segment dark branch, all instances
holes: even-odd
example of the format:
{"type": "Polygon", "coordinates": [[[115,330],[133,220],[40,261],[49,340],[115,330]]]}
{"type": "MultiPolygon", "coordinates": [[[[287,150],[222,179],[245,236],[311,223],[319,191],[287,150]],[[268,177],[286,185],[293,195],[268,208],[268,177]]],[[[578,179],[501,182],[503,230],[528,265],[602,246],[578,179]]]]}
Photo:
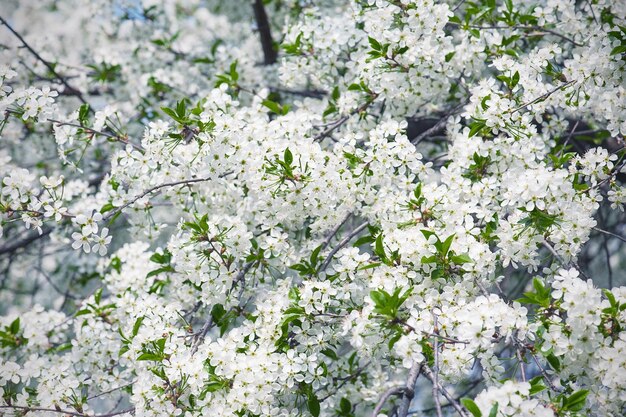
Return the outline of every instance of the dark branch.
{"type": "Polygon", "coordinates": [[[65,94],[72,95],[76,96],[83,104],[88,104],[84,98],[79,90],[71,86],[64,77],[57,73],[53,65],[44,59],[25,41],[23,37],[10,26],[7,21],[0,16],[0,22],[4,25],[11,31],[14,36],[18,38],[23,45],[34,57],[45,65],[48,69],[66,88],[65,94]]]}
{"type": "Polygon", "coordinates": [[[273,65],[277,60],[277,53],[274,47],[269,21],[264,7],[263,0],[254,0],[253,6],[257,27],[259,31],[260,39],[262,45],[264,57],[264,65],[273,65]]]}

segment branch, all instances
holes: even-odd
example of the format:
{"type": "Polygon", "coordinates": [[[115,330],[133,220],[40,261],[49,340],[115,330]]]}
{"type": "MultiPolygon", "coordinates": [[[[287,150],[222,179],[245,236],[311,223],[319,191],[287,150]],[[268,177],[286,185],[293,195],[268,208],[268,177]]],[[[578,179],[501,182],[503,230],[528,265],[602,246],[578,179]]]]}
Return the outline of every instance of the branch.
{"type": "MultiPolygon", "coordinates": [[[[439,398],[439,382],[438,378],[439,368],[439,340],[436,336],[434,339],[434,378],[432,391],[436,409],[437,415],[438,417],[442,417],[441,404],[439,398]]],[[[433,314],[434,318],[434,333],[437,334],[439,333],[438,324],[438,318],[436,314],[433,314]]]]}
{"type": "Polygon", "coordinates": [[[593,227],[592,230],[605,234],[618,239],[622,241],[622,242],[626,242],[626,238],[623,237],[614,233],[608,231],[595,227],[593,227]]]}
{"type": "Polygon", "coordinates": [[[570,265],[574,266],[576,270],[580,273],[581,276],[588,280],[590,279],[582,270],[576,263],[572,262],[569,264],[566,262],[564,260],[556,251],[550,244],[547,240],[544,239],[542,243],[544,247],[546,247],[557,260],[561,266],[565,268],[569,265],[570,265]]]}
{"type": "Polygon", "coordinates": [[[536,98],[529,102],[523,104],[516,108],[512,110],[507,111],[506,113],[514,113],[526,107],[531,105],[545,100],[549,97],[556,92],[569,86],[575,83],[575,79],[568,82],[559,86],[536,98]]]}
{"type": "MultiPolygon", "coordinates": [[[[468,28],[488,30],[523,30],[527,31],[532,30],[543,32],[551,34],[571,43],[576,46],[581,47],[585,45],[581,44],[566,36],[553,30],[544,27],[538,26],[523,26],[519,25],[513,26],[499,26],[495,25],[491,26],[469,25],[468,24],[468,28]]],[[[448,24],[456,26],[461,26],[460,24],[453,22],[448,22],[448,24]]],[[[540,35],[543,33],[538,33],[535,35],[540,35]]]]}
{"type": "Polygon", "coordinates": [[[103,220],[108,220],[119,212],[126,208],[145,196],[154,192],[162,188],[175,186],[180,185],[185,185],[194,183],[203,182],[211,180],[208,176],[207,178],[202,178],[190,179],[167,183],[160,184],[149,189],[132,199],[123,205],[110,212],[105,216],[104,216],[103,220]]]}
{"type": "Polygon", "coordinates": [[[348,214],[331,232],[327,237],[324,242],[322,246],[322,250],[324,250],[330,243],[333,238],[338,232],[341,227],[345,224],[352,215],[352,213],[348,213],[348,214]]]}
{"type": "Polygon", "coordinates": [[[277,62],[277,53],[274,48],[274,44],[271,33],[271,30],[267,15],[264,7],[263,0],[255,0],[253,4],[254,13],[257,26],[259,33],[264,56],[264,65],[271,65],[277,62]]]}
{"type": "Polygon", "coordinates": [[[417,136],[410,141],[415,145],[419,144],[421,141],[444,128],[447,122],[449,117],[466,104],[465,102],[459,104],[443,114],[441,118],[437,121],[435,125],[421,133],[417,136]]]}
{"type": "Polygon", "coordinates": [[[76,96],[83,104],[88,104],[82,95],[80,91],[70,85],[64,77],[57,73],[55,69],[49,62],[44,59],[26,42],[22,36],[11,27],[7,21],[0,16],[0,22],[7,27],[12,34],[19,39],[19,40],[28,51],[38,60],[43,63],[54,76],[65,86],[69,93],[76,96]]]}
{"type": "Polygon", "coordinates": [[[129,141],[127,135],[123,136],[106,132],[96,130],[83,126],[79,124],[67,122],[63,122],[55,119],[46,119],[50,122],[59,126],[69,126],[78,128],[82,129],[87,133],[92,134],[101,135],[124,144],[129,144],[135,149],[143,152],[144,148],[140,145],[134,144],[129,141]]]}
{"type": "Polygon", "coordinates": [[[346,122],[352,115],[360,113],[368,108],[375,100],[379,94],[371,92],[368,100],[362,105],[346,114],[330,124],[330,127],[320,133],[313,138],[314,141],[318,141],[330,135],[334,131],[346,122]]]}
{"type": "MultiPolygon", "coordinates": [[[[191,351],[192,356],[197,351],[201,342],[206,336],[208,332],[213,326],[213,317],[209,312],[209,316],[205,322],[201,330],[197,333],[192,346],[191,351]]],[[[230,294],[235,285],[240,281],[244,279],[245,275],[256,262],[257,261],[252,261],[245,264],[234,279],[232,288],[227,292],[230,294]]]]}
{"type": "MultiPolygon", "coordinates": [[[[452,397],[448,391],[444,387],[436,383],[438,391],[442,393],[443,395],[455,409],[462,417],[468,417],[467,414],[461,407],[457,400],[452,397]]],[[[427,365],[423,365],[423,373],[429,380],[435,384],[436,379],[432,371],[427,365]]]]}
{"type": "Polygon", "coordinates": [[[0,247],[0,255],[6,254],[27,246],[31,243],[40,239],[48,235],[52,232],[53,228],[44,228],[41,234],[37,233],[33,233],[25,238],[21,240],[16,241],[3,247],[0,247]]]}
{"type": "Polygon", "coordinates": [[[37,407],[19,406],[15,405],[10,405],[8,406],[0,406],[0,409],[8,409],[21,410],[25,412],[35,412],[33,411],[47,412],[65,414],[70,416],[83,417],[111,417],[121,415],[121,414],[132,413],[135,411],[135,408],[131,408],[115,412],[97,415],[90,415],[82,413],[72,411],[68,410],[56,409],[37,407]]]}
{"type": "Polygon", "coordinates": [[[372,413],[372,417],[377,417],[386,402],[391,396],[396,395],[400,395],[404,393],[407,387],[403,386],[396,386],[398,387],[393,387],[387,390],[381,397],[374,409],[372,413]]]}
{"type": "Polygon", "coordinates": [[[425,363],[414,362],[409,372],[405,389],[401,404],[397,416],[400,417],[407,417],[409,407],[414,396],[414,389],[416,381],[423,369],[425,363]]]}
{"type": "Polygon", "coordinates": [[[343,247],[353,238],[357,235],[364,229],[368,226],[369,222],[364,222],[355,229],[347,236],[335,247],[333,249],[326,258],[324,262],[320,267],[319,272],[323,271],[327,268],[335,254],[343,247]]]}

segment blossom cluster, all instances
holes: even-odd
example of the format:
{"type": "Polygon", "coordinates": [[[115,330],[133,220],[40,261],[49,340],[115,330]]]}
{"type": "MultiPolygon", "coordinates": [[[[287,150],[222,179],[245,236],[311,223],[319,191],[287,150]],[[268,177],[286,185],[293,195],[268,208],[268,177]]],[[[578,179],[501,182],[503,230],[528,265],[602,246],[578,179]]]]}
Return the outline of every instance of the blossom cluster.
{"type": "Polygon", "coordinates": [[[626,403],[626,290],[617,273],[623,265],[626,152],[626,3],[607,0],[470,1],[398,0],[253,1],[241,7],[218,1],[9,0],[0,15],[0,299],[0,415],[148,416],[335,417],[424,415],[573,417],[624,415],[626,403]],[[604,268],[593,262],[606,256],[604,268]]]}

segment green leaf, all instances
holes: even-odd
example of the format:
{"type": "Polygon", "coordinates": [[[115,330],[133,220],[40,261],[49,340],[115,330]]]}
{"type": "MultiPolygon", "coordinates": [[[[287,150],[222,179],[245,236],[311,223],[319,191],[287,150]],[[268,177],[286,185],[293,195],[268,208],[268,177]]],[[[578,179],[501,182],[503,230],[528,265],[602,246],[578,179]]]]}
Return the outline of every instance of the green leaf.
{"type": "Polygon", "coordinates": [[[552,353],[550,353],[546,358],[548,362],[555,371],[560,371],[560,360],[552,353]]]}
{"type": "Polygon", "coordinates": [[[542,377],[541,375],[531,379],[530,382],[531,386],[529,392],[530,395],[533,395],[546,389],[546,387],[543,383],[543,375],[542,377]]]}
{"type": "Polygon", "coordinates": [[[382,47],[380,43],[375,39],[371,37],[368,37],[369,45],[370,43],[371,48],[377,51],[381,51],[382,49],[382,47]]]}
{"type": "Polygon", "coordinates": [[[234,61],[230,66],[230,77],[233,82],[234,83],[236,83],[238,81],[239,77],[239,75],[237,71],[237,61],[234,61]]]}
{"type": "Polygon", "coordinates": [[[455,235],[456,234],[451,234],[446,240],[442,242],[440,252],[443,257],[446,257],[448,253],[455,235]]]}
{"type": "Polygon", "coordinates": [[[10,324],[9,329],[10,333],[14,335],[18,334],[20,327],[20,318],[18,317],[10,324]]]}
{"type": "Polygon", "coordinates": [[[309,260],[310,260],[311,265],[314,267],[317,265],[319,254],[323,246],[323,244],[315,248],[312,253],[309,260]]]}
{"type": "Polygon", "coordinates": [[[375,241],[375,244],[374,253],[382,259],[383,261],[387,259],[383,243],[383,237],[381,232],[377,237],[375,241]]]}
{"type": "Polygon", "coordinates": [[[614,55],[621,54],[625,52],[626,52],[626,45],[621,45],[612,49],[610,55],[614,55]]]}
{"type": "Polygon", "coordinates": [[[469,255],[467,254],[462,254],[458,255],[454,255],[450,257],[450,260],[454,263],[458,265],[462,265],[466,263],[470,263],[473,262],[469,255]]]}
{"type": "Polygon", "coordinates": [[[511,80],[510,86],[512,90],[517,84],[518,84],[520,79],[520,75],[518,71],[516,71],[511,80]]]}
{"type": "Polygon", "coordinates": [[[139,361],[155,361],[159,362],[162,361],[162,357],[156,354],[148,352],[144,352],[136,359],[139,361]]]}
{"type": "Polygon", "coordinates": [[[469,398],[462,398],[461,401],[464,407],[475,417],[482,417],[482,413],[479,408],[473,400],[469,398]]]}
{"type": "Polygon", "coordinates": [[[133,337],[137,335],[140,327],[144,319],[143,315],[142,317],[140,317],[135,321],[132,332],[133,337]]]}
{"type": "Polygon", "coordinates": [[[85,125],[87,123],[90,110],[90,105],[86,103],[80,106],[79,110],[78,119],[81,125],[85,125]]]}
{"type": "Polygon", "coordinates": [[[312,391],[308,394],[308,396],[307,405],[310,412],[313,416],[314,417],[319,417],[320,413],[320,404],[318,399],[312,391]]]}
{"type": "Polygon", "coordinates": [[[589,392],[588,390],[580,390],[567,397],[564,401],[564,405],[563,409],[570,411],[580,411],[584,407],[586,400],[587,396],[589,392]]]}
{"type": "Polygon", "coordinates": [[[94,294],[94,299],[96,304],[100,304],[100,302],[102,294],[103,288],[99,288],[94,294]]]}
{"type": "Polygon", "coordinates": [[[293,156],[289,148],[286,148],[284,152],[284,161],[287,165],[291,165],[293,161],[293,156]]]}
{"type": "Polygon", "coordinates": [[[334,350],[333,350],[329,348],[322,350],[321,353],[330,358],[336,361],[340,359],[339,358],[334,350]]]}
{"type": "Polygon", "coordinates": [[[498,403],[495,403],[490,411],[489,417],[496,417],[498,412],[498,403]]]}
{"type": "Polygon", "coordinates": [[[266,99],[262,101],[262,105],[268,108],[269,110],[278,115],[282,115],[283,114],[283,110],[281,106],[277,103],[271,100],[266,99]]]}
{"type": "Polygon", "coordinates": [[[485,122],[483,121],[474,121],[470,126],[469,138],[470,137],[472,137],[476,135],[479,131],[485,127],[485,122]]]}

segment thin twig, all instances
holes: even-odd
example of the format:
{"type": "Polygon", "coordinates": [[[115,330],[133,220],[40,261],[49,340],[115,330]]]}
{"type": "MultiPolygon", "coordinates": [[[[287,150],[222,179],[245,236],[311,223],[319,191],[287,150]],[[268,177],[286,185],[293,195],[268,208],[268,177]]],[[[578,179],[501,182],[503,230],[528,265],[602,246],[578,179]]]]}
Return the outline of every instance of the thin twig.
{"type": "Polygon", "coordinates": [[[459,108],[463,107],[466,103],[464,102],[459,104],[443,114],[443,116],[437,121],[435,125],[421,133],[410,141],[415,145],[419,144],[421,141],[435,133],[437,133],[444,127],[447,122],[449,117],[455,113],[459,108]]]}
{"type": "Polygon", "coordinates": [[[82,417],[111,417],[134,412],[136,408],[131,408],[115,412],[107,413],[108,414],[90,415],[86,414],[67,410],[46,408],[40,407],[21,406],[13,405],[7,406],[0,406],[0,409],[10,409],[21,410],[25,412],[34,412],[32,411],[48,412],[64,414],[71,416],[82,417]]]}
{"type": "Polygon", "coordinates": [[[525,363],[522,357],[521,352],[519,346],[516,346],[516,357],[517,357],[520,369],[521,377],[523,382],[526,382],[526,374],[524,366],[525,363]]]}
{"type": "MultiPolygon", "coordinates": [[[[462,408],[459,403],[443,386],[439,385],[438,389],[443,395],[451,404],[459,414],[463,417],[468,417],[466,412],[462,408]]],[[[432,370],[426,365],[424,365],[423,370],[424,375],[432,382],[434,383],[435,379],[432,370]]]]}
{"type": "MultiPolygon", "coordinates": [[[[434,337],[434,370],[433,368],[434,378],[432,391],[435,404],[436,412],[438,417],[443,417],[439,397],[439,382],[438,378],[439,368],[439,339],[434,337]]],[[[434,333],[438,335],[438,320],[437,315],[433,313],[434,319],[434,333]]]]}
{"type": "Polygon", "coordinates": [[[332,260],[335,254],[343,247],[353,238],[357,235],[369,225],[369,222],[364,222],[356,228],[337,245],[333,249],[328,255],[318,271],[320,272],[324,271],[328,266],[332,260]]]}
{"type": "Polygon", "coordinates": [[[40,56],[25,40],[18,32],[14,30],[12,26],[4,19],[0,15],[0,22],[10,30],[15,37],[17,37],[24,47],[38,60],[43,63],[54,76],[67,88],[68,92],[77,97],[83,104],[88,104],[86,100],[83,97],[80,91],[70,85],[64,77],[57,73],[54,67],[47,61],[40,56]]]}
{"type": "MultiPolygon", "coordinates": [[[[571,43],[576,46],[580,47],[585,46],[577,42],[571,38],[556,31],[539,26],[522,26],[518,25],[514,26],[499,26],[495,25],[491,26],[469,25],[466,27],[474,29],[493,30],[523,30],[527,31],[532,30],[543,32],[551,34],[571,43]]],[[[461,26],[461,24],[453,22],[448,22],[448,24],[456,26],[461,26]]],[[[539,36],[542,33],[538,33],[539,36]]]]}
{"type": "Polygon", "coordinates": [[[595,227],[594,227],[591,229],[610,236],[618,239],[622,241],[622,242],[626,242],[626,238],[623,237],[614,233],[608,231],[595,227]]]}
{"type": "Polygon", "coordinates": [[[334,131],[342,125],[353,115],[360,113],[368,108],[375,100],[379,94],[371,92],[368,100],[362,105],[336,120],[337,121],[332,122],[328,128],[317,135],[313,139],[314,141],[318,141],[330,135],[334,131]]]}
{"type": "Polygon", "coordinates": [[[388,400],[388,399],[394,395],[400,395],[404,393],[407,387],[404,386],[397,386],[389,389],[382,395],[374,409],[372,413],[372,417],[377,417],[382,409],[383,409],[384,405],[388,400]]]}
{"type": "Polygon", "coordinates": [[[322,250],[326,249],[326,248],[330,243],[333,238],[338,232],[341,227],[345,224],[352,215],[352,213],[348,213],[348,214],[331,232],[327,237],[324,242],[321,249],[322,250]]]}
{"type": "Polygon", "coordinates": [[[162,188],[171,187],[179,185],[185,185],[202,182],[208,181],[212,179],[210,176],[206,178],[197,178],[165,183],[155,186],[147,190],[142,193],[121,206],[110,212],[102,219],[104,220],[108,220],[122,210],[131,205],[145,196],[154,192],[162,188]]]}
{"type": "Polygon", "coordinates": [[[564,261],[564,260],[556,251],[550,244],[547,240],[544,239],[542,243],[544,247],[546,247],[562,266],[565,267],[571,264],[586,280],[590,279],[582,270],[576,263],[572,262],[569,264],[564,261]]]}
{"type": "Polygon", "coordinates": [[[560,90],[565,88],[575,83],[575,79],[568,82],[557,87],[538,97],[529,102],[523,104],[516,108],[512,110],[507,111],[506,113],[514,113],[522,109],[531,105],[545,100],[553,94],[560,90]]]}
{"type": "Polygon", "coordinates": [[[0,255],[3,255],[7,253],[10,253],[16,250],[27,246],[31,243],[40,239],[48,235],[52,232],[53,228],[44,228],[41,233],[32,233],[28,236],[23,239],[15,241],[14,242],[0,248],[0,255]]]}

